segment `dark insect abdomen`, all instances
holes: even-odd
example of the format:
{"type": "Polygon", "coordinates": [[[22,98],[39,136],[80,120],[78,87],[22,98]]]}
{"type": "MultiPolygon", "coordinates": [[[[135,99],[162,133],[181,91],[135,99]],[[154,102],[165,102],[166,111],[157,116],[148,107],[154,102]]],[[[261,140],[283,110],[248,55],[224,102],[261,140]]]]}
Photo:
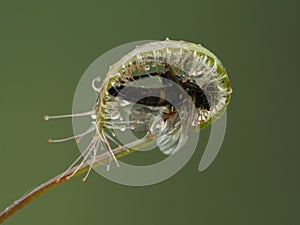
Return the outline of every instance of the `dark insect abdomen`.
{"type": "Polygon", "coordinates": [[[176,85],[180,87],[191,97],[194,103],[196,108],[203,108],[209,110],[210,107],[207,99],[204,93],[200,87],[196,84],[189,81],[183,82],[179,77],[172,75],[169,71],[162,73],[153,73],[145,74],[137,76],[130,80],[131,81],[159,75],[164,78],[173,81],[172,85],[167,86],[159,88],[148,88],[129,86],[124,85],[114,86],[109,89],[108,92],[111,96],[118,97],[122,99],[130,102],[134,101],[139,104],[150,106],[165,106],[170,105],[169,101],[164,100],[167,99],[178,103],[178,92],[174,91],[176,85]]]}

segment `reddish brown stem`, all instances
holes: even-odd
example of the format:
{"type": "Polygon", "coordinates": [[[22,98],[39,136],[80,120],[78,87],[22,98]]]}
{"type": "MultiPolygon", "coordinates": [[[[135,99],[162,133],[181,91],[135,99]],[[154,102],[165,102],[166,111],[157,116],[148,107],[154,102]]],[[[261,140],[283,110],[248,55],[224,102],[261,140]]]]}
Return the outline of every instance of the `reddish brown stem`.
{"type": "MultiPolygon", "coordinates": [[[[44,183],[37,187],[33,190],[14,202],[3,211],[0,214],[0,223],[1,223],[17,212],[19,210],[44,193],[45,193],[52,189],[68,180],[67,178],[79,167],[75,165],[74,167],[73,167],[65,173],[60,174],[44,183]]],[[[113,150],[114,153],[117,159],[132,152],[136,149],[144,146],[150,144],[154,140],[155,136],[148,134],[144,138],[131,143],[125,146],[122,146],[113,150]]],[[[105,162],[109,159],[110,155],[109,153],[105,153],[97,157],[93,166],[94,168],[100,164],[105,162]]],[[[71,178],[73,178],[85,172],[89,169],[91,161],[87,161],[80,168],[71,178]]]]}

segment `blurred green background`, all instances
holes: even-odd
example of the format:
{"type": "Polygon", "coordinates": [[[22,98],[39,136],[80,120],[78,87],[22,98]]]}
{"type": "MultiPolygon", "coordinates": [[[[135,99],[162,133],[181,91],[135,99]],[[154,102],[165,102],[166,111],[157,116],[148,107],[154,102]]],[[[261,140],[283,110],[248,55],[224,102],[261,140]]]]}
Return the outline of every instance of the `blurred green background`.
{"type": "Polygon", "coordinates": [[[209,169],[201,173],[197,170],[210,130],[204,130],[201,134],[198,150],[186,166],[178,173],[165,182],[145,187],[129,187],[110,182],[93,172],[85,184],[78,178],[66,183],[36,200],[4,223],[8,225],[23,224],[129,224],[166,224],[245,225],[262,224],[282,225],[299,224],[298,214],[299,208],[298,145],[295,138],[299,136],[298,126],[299,100],[299,71],[297,62],[299,58],[299,4],[292,0],[244,1],[153,1],[38,1],[30,0],[26,1],[2,0],[0,4],[0,200],[0,210],[34,187],[66,169],[79,153],[75,142],[49,145],[46,140],[50,137],[63,137],[72,133],[72,120],[60,120],[47,123],[41,119],[46,114],[58,114],[71,112],[73,97],[77,84],[87,67],[99,56],[112,48],[124,43],[141,40],[162,40],[166,37],[200,43],[215,53],[227,67],[234,92],[228,111],[228,123],[226,135],[221,151],[209,169]]]}

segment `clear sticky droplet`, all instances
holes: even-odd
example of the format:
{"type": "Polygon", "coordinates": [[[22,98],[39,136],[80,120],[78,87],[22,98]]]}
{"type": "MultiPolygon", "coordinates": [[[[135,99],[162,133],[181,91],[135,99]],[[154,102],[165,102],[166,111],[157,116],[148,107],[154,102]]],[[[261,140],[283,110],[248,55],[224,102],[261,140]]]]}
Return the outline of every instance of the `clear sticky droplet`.
{"type": "Polygon", "coordinates": [[[126,130],[126,126],[125,125],[121,125],[120,127],[120,131],[125,131],[126,130]]]}
{"type": "Polygon", "coordinates": [[[122,100],[121,104],[119,105],[124,106],[126,106],[130,104],[131,103],[125,100],[122,100]]]}
{"type": "Polygon", "coordinates": [[[150,70],[150,66],[149,65],[145,65],[144,68],[145,71],[149,71],[150,70]]]}

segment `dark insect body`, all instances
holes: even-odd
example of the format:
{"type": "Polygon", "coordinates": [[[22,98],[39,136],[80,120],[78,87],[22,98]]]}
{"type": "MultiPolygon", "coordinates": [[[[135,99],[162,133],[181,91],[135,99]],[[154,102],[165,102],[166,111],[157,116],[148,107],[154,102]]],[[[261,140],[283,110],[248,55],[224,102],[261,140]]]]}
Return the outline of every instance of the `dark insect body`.
{"type": "Polygon", "coordinates": [[[166,72],[154,72],[140,75],[133,78],[129,81],[133,82],[140,79],[147,78],[155,76],[161,76],[163,84],[165,79],[172,81],[170,85],[160,88],[149,88],[129,86],[128,88],[124,82],[123,85],[116,86],[112,86],[108,91],[109,94],[114,97],[118,97],[127,101],[133,101],[136,97],[139,99],[136,103],[145,105],[150,106],[170,106],[170,102],[164,99],[166,98],[174,101],[178,101],[178,96],[174,95],[172,90],[174,87],[174,85],[178,85],[180,87],[191,97],[195,107],[203,109],[210,110],[209,102],[201,88],[197,84],[185,79],[181,76],[176,75],[168,65],[166,72]],[[136,96],[133,100],[131,96],[136,96]]]}

